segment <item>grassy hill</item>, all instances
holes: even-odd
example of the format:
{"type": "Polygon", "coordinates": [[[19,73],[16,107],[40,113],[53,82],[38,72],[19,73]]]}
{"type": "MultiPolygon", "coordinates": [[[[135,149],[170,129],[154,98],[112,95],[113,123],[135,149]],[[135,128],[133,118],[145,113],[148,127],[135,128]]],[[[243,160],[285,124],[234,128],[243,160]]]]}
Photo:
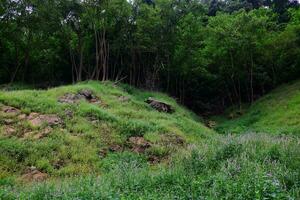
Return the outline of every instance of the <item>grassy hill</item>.
{"type": "Polygon", "coordinates": [[[235,133],[252,132],[250,131],[259,132],[263,132],[273,134],[293,134],[300,135],[300,81],[284,85],[274,90],[254,103],[254,104],[244,109],[241,116],[237,109],[230,109],[222,116],[218,116],[213,118],[213,120],[217,121],[217,125],[216,129],[218,132],[229,133],[235,133]],[[234,119],[229,119],[232,115],[234,119]]]}
{"type": "Polygon", "coordinates": [[[126,85],[115,85],[111,83],[87,82],[70,86],[66,86],[45,90],[27,90],[15,88],[11,91],[0,91],[0,199],[139,199],[298,199],[300,195],[300,160],[299,137],[275,136],[271,134],[258,134],[252,133],[237,135],[221,135],[203,125],[201,119],[178,104],[171,98],[163,94],[138,90],[126,85]],[[150,97],[173,106],[173,113],[160,112],[144,101],[150,97]]]}
{"type": "Polygon", "coordinates": [[[0,105],[2,109],[0,113],[1,139],[0,143],[1,153],[0,168],[2,177],[8,175],[22,175],[22,171],[26,171],[26,167],[34,166],[48,174],[55,176],[67,176],[88,173],[101,173],[102,159],[98,157],[104,157],[111,152],[138,151],[138,144],[130,144],[129,139],[147,141],[149,147],[140,150],[147,160],[153,158],[157,162],[167,162],[169,156],[180,149],[184,149],[188,144],[198,141],[194,138],[208,137],[215,133],[199,123],[200,119],[190,112],[176,104],[174,100],[162,94],[143,92],[127,86],[117,87],[110,83],[100,84],[96,81],[69,86],[56,88],[48,90],[24,90],[0,93],[0,105]],[[157,111],[144,102],[149,97],[153,97],[171,105],[176,112],[170,114],[157,111]],[[96,102],[90,102],[82,98],[72,100],[71,94],[76,94],[83,90],[88,90],[97,98],[96,102]],[[35,124],[44,114],[59,119],[59,123],[53,126],[46,123],[35,124]],[[5,108],[16,109],[16,112],[4,112],[5,108]]]}

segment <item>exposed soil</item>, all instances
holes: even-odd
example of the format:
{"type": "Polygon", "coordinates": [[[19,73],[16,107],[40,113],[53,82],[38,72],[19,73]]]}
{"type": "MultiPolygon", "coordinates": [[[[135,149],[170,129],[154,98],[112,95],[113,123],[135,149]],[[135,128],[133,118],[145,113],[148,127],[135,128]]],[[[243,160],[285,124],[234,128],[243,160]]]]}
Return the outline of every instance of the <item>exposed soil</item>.
{"type": "Polygon", "coordinates": [[[43,173],[37,169],[35,168],[37,167],[31,167],[27,169],[25,174],[22,175],[21,179],[28,182],[33,182],[31,181],[40,182],[46,180],[48,178],[48,174],[44,173],[43,173]]]}
{"type": "Polygon", "coordinates": [[[162,143],[167,144],[165,145],[172,144],[178,145],[182,146],[186,144],[186,143],[185,139],[178,135],[174,134],[167,134],[163,135],[162,139],[162,143]]]}
{"type": "Polygon", "coordinates": [[[151,146],[150,142],[146,141],[143,137],[130,137],[127,142],[127,144],[129,147],[131,151],[138,153],[144,153],[147,148],[151,147],[151,146]]]}
{"type": "Polygon", "coordinates": [[[49,134],[50,134],[53,129],[52,127],[61,125],[63,124],[63,120],[59,117],[57,115],[51,114],[42,114],[34,112],[33,112],[28,115],[27,115],[23,113],[18,109],[10,106],[2,106],[1,109],[0,114],[4,116],[6,118],[2,121],[4,122],[3,131],[6,136],[16,136],[24,138],[27,138],[40,139],[47,136],[49,134]],[[32,127],[36,127],[40,129],[35,131],[30,128],[26,127],[20,123],[23,121],[27,121],[32,127]]]}
{"type": "Polygon", "coordinates": [[[49,126],[53,126],[62,124],[63,122],[60,117],[56,116],[58,115],[51,114],[47,115],[36,113],[30,113],[30,114],[27,118],[27,119],[32,126],[39,127],[43,125],[43,124],[47,124],[49,126]]]}
{"type": "Polygon", "coordinates": [[[114,144],[109,147],[109,151],[114,152],[119,152],[123,151],[123,147],[120,145],[114,144]]]}
{"type": "Polygon", "coordinates": [[[129,102],[130,100],[130,98],[126,96],[121,96],[117,99],[121,102],[129,102]]]}
{"type": "Polygon", "coordinates": [[[8,136],[14,135],[16,133],[16,129],[14,127],[5,125],[3,129],[5,135],[8,136]]]}
{"type": "MultiPolygon", "coordinates": [[[[142,137],[131,137],[126,141],[125,145],[113,144],[106,148],[100,150],[99,153],[101,157],[105,157],[106,156],[108,152],[121,152],[125,150],[128,150],[136,153],[143,154],[145,153],[146,149],[150,148],[151,147],[151,143],[146,140],[142,137]]],[[[155,160],[155,158],[149,158],[149,162],[151,160],[155,160]]]]}

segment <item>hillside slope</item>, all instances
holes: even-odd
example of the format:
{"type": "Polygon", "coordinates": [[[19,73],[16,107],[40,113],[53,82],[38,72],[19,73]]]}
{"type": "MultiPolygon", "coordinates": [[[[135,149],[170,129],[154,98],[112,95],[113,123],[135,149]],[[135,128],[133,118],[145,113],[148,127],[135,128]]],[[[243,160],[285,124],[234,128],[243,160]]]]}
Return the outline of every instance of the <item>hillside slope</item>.
{"type": "Polygon", "coordinates": [[[213,120],[216,120],[217,122],[216,130],[220,132],[227,133],[233,133],[252,132],[250,131],[259,132],[264,132],[274,134],[300,134],[300,81],[298,81],[293,83],[287,84],[277,88],[268,94],[257,101],[251,106],[246,109],[240,117],[239,114],[233,114],[239,112],[235,110],[226,111],[228,112],[223,116],[214,117],[213,120]],[[234,118],[235,119],[229,119],[230,115],[238,116],[234,118]]]}
{"type": "Polygon", "coordinates": [[[144,92],[125,85],[115,86],[111,83],[87,82],[74,85],[55,88],[47,90],[34,90],[4,91],[0,93],[0,178],[13,177],[18,181],[31,181],[56,177],[62,177],[94,173],[95,174],[102,174],[106,166],[110,166],[112,161],[107,158],[111,155],[127,152],[132,156],[140,155],[151,164],[167,163],[171,156],[187,148],[187,146],[198,141],[197,138],[203,138],[213,136],[214,132],[202,125],[199,118],[190,112],[176,104],[174,100],[163,94],[144,92]],[[159,112],[144,102],[149,96],[171,105],[175,109],[173,113],[159,112]]]}
{"type": "Polygon", "coordinates": [[[173,99],[163,94],[143,91],[124,85],[116,86],[109,82],[86,82],[70,86],[66,86],[45,90],[18,90],[0,92],[0,200],[29,199],[33,200],[48,199],[126,199],[130,200],[155,199],[300,199],[300,157],[299,138],[288,136],[274,136],[270,134],[253,133],[232,135],[217,134],[203,125],[202,120],[176,103],[173,99]],[[145,102],[148,96],[172,106],[169,113],[156,111],[157,105],[151,106],[145,102]]]}

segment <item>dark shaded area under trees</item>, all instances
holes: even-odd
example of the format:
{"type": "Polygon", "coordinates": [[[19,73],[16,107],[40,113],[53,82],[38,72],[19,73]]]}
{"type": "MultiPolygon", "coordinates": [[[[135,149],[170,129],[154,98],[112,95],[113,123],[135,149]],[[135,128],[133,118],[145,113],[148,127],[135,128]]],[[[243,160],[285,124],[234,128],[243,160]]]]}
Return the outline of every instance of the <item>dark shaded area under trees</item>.
{"type": "Polygon", "coordinates": [[[253,101],[279,84],[300,78],[300,14],[297,1],[277,0],[250,0],[242,1],[230,0],[222,1],[214,0],[208,1],[188,0],[157,0],[153,1],[135,0],[129,2],[125,0],[64,0],[3,0],[0,4],[0,83],[22,82],[39,86],[49,86],[93,79],[103,81],[107,80],[120,81],[142,88],[167,92],[198,113],[220,112],[228,106],[253,101]]]}

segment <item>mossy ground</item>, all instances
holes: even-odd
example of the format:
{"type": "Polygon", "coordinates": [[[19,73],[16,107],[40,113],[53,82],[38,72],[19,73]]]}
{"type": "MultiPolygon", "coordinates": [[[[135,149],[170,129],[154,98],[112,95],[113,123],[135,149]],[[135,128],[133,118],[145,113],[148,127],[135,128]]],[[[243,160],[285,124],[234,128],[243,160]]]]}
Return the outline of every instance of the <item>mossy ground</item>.
{"type": "Polygon", "coordinates": [[[218,116],[211,118],[217,122],[216,130],[221,133],[231,133],[258,132],[262,132],[272,134],[287,134],[300,135],[300,81],[295,82],[283,85],[256,101],[253,105],[249,106],[244,106],[242,113],[242,115],[237,117],[233,119],[229,119],[230,114],[233,114],[239,112],[239,109],[230,109],[222,116],[218,116]]]}
{"type": "Polygon", "coordinates": [[[56,114],[63,119],[64,124],[53,128],[52,132],[45,137],[37,139],[23,137],[24,130],[41,131],[44,127],[32,127],[27,122],[11,117],[13,126],[17,129],[20,134],[7,136],[3,131],[6,119],[2,116],[0,120],[1,131],[0,136],[0,199],[300,199],[300,157],[299,138],[294,135],[279,135],[250,133],[237,135],[220,135],[203,125],[202,120],[177,104],[173,99],[163,94],[141,91],[125,85],[115,86],[111,83],[87,82],[74,85],[55,88],[48,90],[23,90],[0,93],[0,103],[18,108],[24,113],[36,112],[46,114],[56,114]],[[58,98],[67,93],[75,93],[83,89],[90,89],[102,101],[98,106],[83,100],[76,104],[63,104],[58,102],[58,98]],[[22,181],[22,175],[28,166],[34,166],[51,177],[44,182],[40,183],[22,181]],[[175,108],[175,112],[171,114],[157,112],[143,101],[150,96],[169,104],[175,108]],[[142,137],[151,143],[151,147],[140,153],[133,152],[127,145],[128,137],[142,137]],[[106,149],[112,145],[118,145],[123,147],[122,151],[107,152],[105,156],[101,155],[101,150],[106,149]],[[149,162],[149,156],[155,156],[160,159],[158,163],[149,162]],[[67,117],[64,110],[73,111],[73,117],[67,117]],[[129,97],[129,101],[120,101],[119,96],[129,97]]]}

